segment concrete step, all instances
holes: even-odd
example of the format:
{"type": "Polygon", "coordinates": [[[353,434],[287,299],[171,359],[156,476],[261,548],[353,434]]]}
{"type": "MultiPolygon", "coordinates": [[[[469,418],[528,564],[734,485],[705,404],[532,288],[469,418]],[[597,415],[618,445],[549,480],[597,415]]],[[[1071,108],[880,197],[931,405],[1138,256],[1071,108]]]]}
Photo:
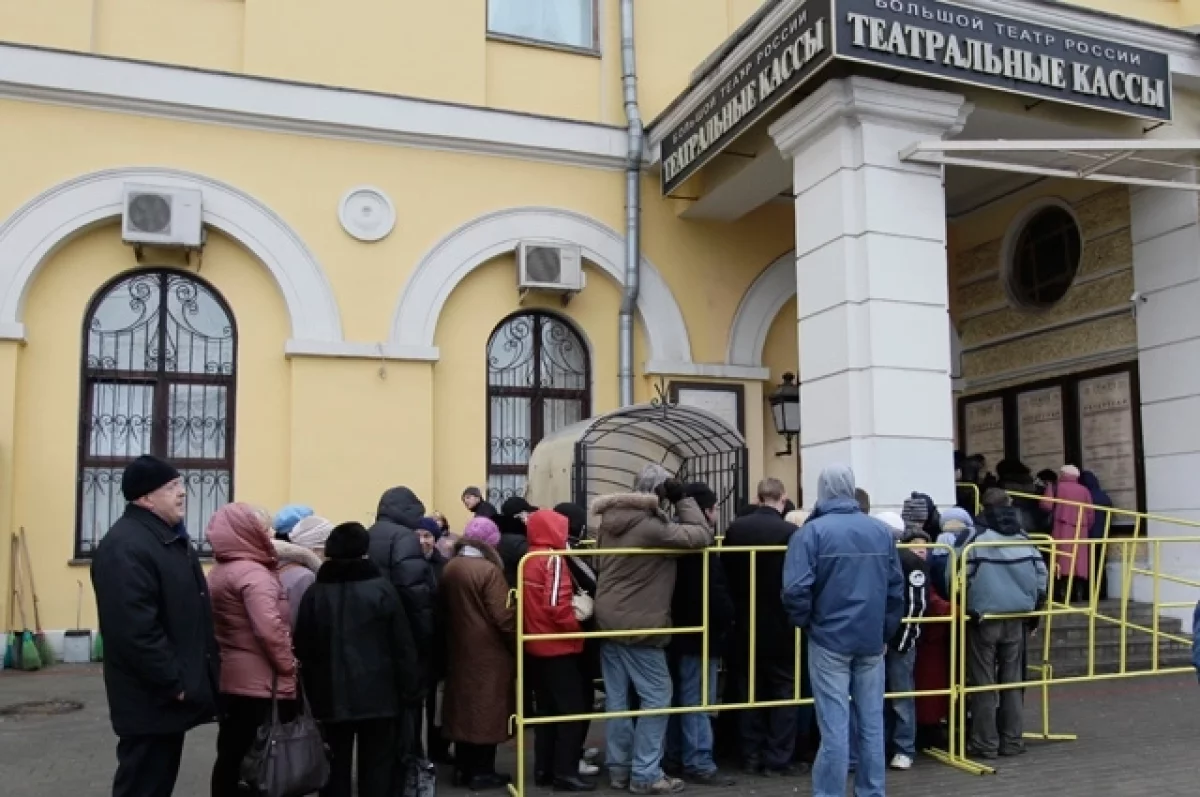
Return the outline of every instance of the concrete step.
{"type": "MultiPolygon", "coordinates": [[[[1087,660],[1054,661],[1053,677],[1056,679],[1086,675],[1088,671],[1087,660]]],[[[1180,667],[1190,667],[1192,662],[1190,650],[1178,650],[1171,652],[1160,651],[1158,666],[1159,670],[1180,667]]],[[[1137,656],[1127,655],[1124,672],[1129,673],[1150,672],[1152,668],[1151,657],[1147,654],[1137,656]]],[[[1095,665],[1095,674],[1108,674],[1120,672],[1119,659],[1113,656],[1112,658],[1097,658],[1095,665]]],[[[1036,672],[1030,672],[1029,677],[1034,680],[1039,677],[1036,672]]],[[[1034,664],[1031,657],[1030,664],[1034,664]]]]}
{"type": "MultiPolygon", "coordinates": [[[[1052,646],[1076,643],[1086,643],[1089,639],[1089,629],[1087,625],[1081,627],[1061,628],[1056,624],[1051,627],[1050,636],[1052,646]]],[[[1118,644],[1122,636],[1122,627],[1098,619],[1095,624],[1094,635],[1097,645],[1118,644]]],[[[1162,618],[1159,625],[1159,633],[1184,636],[1180,622],[1171,618],[1162,618]]],[[[1150,640],[1151,632],[1126,627],[1124,634],[1126,641],[1150,640]]],[[[1039,633],[1045,634],[1044,627],[1039,633]]]]}
{"type": "MultiPolygon", "coordinates": [[[[1050,661],[1056,665],[1070,661],[1087,661],[1089,648],[1087,642],[1071,643],[1051,647],[1050,661]]],[[[1127,657],[1142,656],[1149,659],[1154,644],[1147,638],[1142,639],[1127,642],[1125,648],[1127,657]]],[[[1117,660],[1120,655],[1120,644],[1115,642],[1111,644],[1097,645],[1095,651],[1097,661],[1117,660]]],[[[1191,655],[1191,646],[1169,640],[1160,640],[1158,647],[1160,656],[1178,652],[1191,655]]],[[[1033,645],[1028,648],[1028,657],[1031,662],[1041,662],[1043,649],[1039,646],[1033,645]]]]}

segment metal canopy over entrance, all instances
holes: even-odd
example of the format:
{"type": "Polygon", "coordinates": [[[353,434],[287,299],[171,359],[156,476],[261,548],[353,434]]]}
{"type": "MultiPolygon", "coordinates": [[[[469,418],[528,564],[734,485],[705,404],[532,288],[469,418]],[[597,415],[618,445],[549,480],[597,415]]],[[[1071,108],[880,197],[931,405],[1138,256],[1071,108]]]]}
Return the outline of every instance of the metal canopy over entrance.
{"type": "Polygon", "coordinates": [[[1197,160],[1200,156],[1200,139],[1162,140],[1135,140],[1015,140],[928,141],[917,143],[899,151],[900,160],[939,165],[961,166],[1024,174],[1200,192],[1200,184],[1197,180],[1197,160]]]}
{"type": "Polygon", "coordinates": [[[599,495],[630,491],[637,475],[648,462],[660,463],[684,481],[705,481],[719,498],[719,528],[725,528],[748,498],[748,463],[746,442],[740,433],[720,417],[700,408],[658,400],[652,403],[626,407],[573,424],[543,438],[530,457],[527,499],[539,506],[550,506],[563,500],[587,507],[599,495]]]}

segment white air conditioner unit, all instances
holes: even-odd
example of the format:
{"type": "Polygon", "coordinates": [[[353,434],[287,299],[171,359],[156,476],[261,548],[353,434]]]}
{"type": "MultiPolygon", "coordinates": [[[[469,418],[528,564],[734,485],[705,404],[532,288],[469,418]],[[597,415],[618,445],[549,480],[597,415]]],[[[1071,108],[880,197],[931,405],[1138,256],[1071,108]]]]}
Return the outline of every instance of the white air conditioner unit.
{"type": "Polygon", "coordinates": [[[196,190],[133,184],[126,184],[124,188],[122,222],[122,239],[127,244],[171,247],[198,248],[202,243],[202,193],[196,190]]]}
{"type": "Polygon", "coordinates": [[[521,241],[517,248],[519,290],[559,293],[568,296],[582,290],[585,286],[580,247],[560,243],[521,241]]]}

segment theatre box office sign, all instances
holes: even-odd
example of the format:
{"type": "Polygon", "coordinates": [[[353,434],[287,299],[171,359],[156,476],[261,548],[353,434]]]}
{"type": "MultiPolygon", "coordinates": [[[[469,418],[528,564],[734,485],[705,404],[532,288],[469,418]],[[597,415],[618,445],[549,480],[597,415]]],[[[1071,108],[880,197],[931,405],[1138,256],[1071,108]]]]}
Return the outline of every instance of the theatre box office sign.
{"type": "Polygon", "coordinates": [[[835,59],[861,63],[1116,113],[1163,121],[1171,119],[1170,69],[1166,54],[982,12],[935,0],[808,0],[771,33],[728,77],[705,95],[694,112],[662,137],[662,192],[667,195],[769,111],[835,59]]]}

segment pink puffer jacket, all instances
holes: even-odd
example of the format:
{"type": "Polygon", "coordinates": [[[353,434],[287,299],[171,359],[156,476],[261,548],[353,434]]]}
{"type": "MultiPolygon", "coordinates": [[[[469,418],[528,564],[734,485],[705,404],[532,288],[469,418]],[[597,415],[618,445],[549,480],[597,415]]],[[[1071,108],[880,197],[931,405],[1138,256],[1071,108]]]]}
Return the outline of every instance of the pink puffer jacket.
{"type": "Polygon", "coordinates": [[[278,697],[294,698],[296,693],[296,667],[289,621],[290,611],[285,591],[278,574],[278,559],[268,532],[259,514],[249,505],[236,503],[224,506],[215,513],[206,531],[217,563],[208,575],[216,635],[221,655],[220,689],[222,693],[253,697],[270,697],[273,676],[278,675],[278,697]]]}

